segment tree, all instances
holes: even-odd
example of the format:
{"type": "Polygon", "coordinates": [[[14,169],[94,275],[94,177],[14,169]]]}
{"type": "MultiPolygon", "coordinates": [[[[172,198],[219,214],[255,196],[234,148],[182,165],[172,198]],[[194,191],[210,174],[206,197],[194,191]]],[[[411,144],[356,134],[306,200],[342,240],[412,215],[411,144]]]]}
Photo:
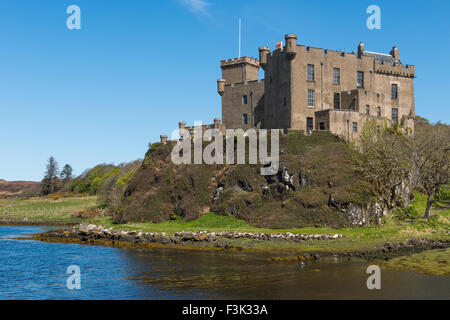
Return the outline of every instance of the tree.
{"type": "Polygon", "coordinates": [[[436,197],[439,193],[439,188],[444,185],[450,183],[450,126],[441,124],[433,125],[426,123],[422,123],[416,127],[416,131],[413,139],[411,139],[411,147],[416,175],[416,185],[419,190],[427,195],[427,204],[424,217],[429,221],[431,216],[431,209],[436,197]]]}
{"type": "Polygon", "coordinates": [[[73,169],[69,164],[66,164],[63,168],[60,175],[61,179],[63,179],[65,183],[66,182],[72,179],[73,169]]]}
{"type": "Polygon", "coordinates": [[[56,191],[57,187],[59,168],[58,164],[54,157],[53,156],[49,158],[49,159],[46,166],[46,170],[45,175],[42,181],[42,193],[43,195],[47,195],[56,191]]]}
{"type": "Polygon", "coordinates": [[[404,200],[400,192],[403,185],[410,180],[411,161],[405,143],[407,137],[396,130],[390,129],[386,125],[382,128],[377,128],[376,121],[365,123],[359,141],[353,143],[352,149],[354,168],[360,175],[367,184],[367,188],[377,201],[381,201],[389,211],[400,205],[404,204],[404,200]]]}

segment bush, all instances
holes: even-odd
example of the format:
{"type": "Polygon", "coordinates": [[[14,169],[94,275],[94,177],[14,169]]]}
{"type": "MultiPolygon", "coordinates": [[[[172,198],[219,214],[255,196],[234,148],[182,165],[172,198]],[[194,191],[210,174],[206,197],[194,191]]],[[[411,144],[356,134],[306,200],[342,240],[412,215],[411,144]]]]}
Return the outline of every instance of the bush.
{"type": "Polygon", "coordinates": [[[394,212],[394,216],[398,221],[409,222],[413,222],[418,218],[419,214],[417,210],[414,207],[410,206],[406,208],[397,208],[394,212]]]}

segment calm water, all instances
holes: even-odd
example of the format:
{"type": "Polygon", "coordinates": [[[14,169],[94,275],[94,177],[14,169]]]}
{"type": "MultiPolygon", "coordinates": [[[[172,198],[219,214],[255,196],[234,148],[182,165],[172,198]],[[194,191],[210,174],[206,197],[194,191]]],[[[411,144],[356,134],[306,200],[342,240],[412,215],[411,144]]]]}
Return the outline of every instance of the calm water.
{"type": "Polygon", "coordinates": [[[296,263],[282,263],[266,262],[268,255],[262,254],[215,252],[202,252],[165,249],[128,249],[72,244],[57,244],[26,240],[14,240],[13,237],[45,231],[44,227],[0,227],[0,299],[450,299],[450,277],[428,276],[410,272],[382,270],[382,291],[369,291],[366,287],[366,272],[367,264],[362,262],[346,262],[331,258],[308,264],[302,268],[296,263]],[[67,275],[66,270],[69,265],[78,265],[81,270],[81,290],[68,290],[66,286],[67,275]]]}

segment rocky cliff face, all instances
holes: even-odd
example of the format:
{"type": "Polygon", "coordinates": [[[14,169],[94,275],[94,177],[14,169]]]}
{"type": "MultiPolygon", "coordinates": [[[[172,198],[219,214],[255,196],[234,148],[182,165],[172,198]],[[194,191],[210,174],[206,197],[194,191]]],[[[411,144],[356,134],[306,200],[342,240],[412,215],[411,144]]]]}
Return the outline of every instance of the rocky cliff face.
{"type": "Polygon", "coordinates": [[[287,228],[311,226],[324,226],[331,227],[354,226],[378,222],[385,212],[370,195],[365,192],[364,184],[352,169],[349,146],[331,134],[323,132],[315,133],[309,137],[296,131],[280,136],[280,164],[278,172],[272,176],[260,176],[261,165],[175,165],[170,161],[171,144],[163,145],[155,144],[147,153],[142,166],[130,181],[120,205],[115,210],[115,222],[142,221],[160,222],[181,217],[187,221],[196,219],[203,214],[210,211],[220,215],[230,215],[256,226],[275,228],[287,228]]]}

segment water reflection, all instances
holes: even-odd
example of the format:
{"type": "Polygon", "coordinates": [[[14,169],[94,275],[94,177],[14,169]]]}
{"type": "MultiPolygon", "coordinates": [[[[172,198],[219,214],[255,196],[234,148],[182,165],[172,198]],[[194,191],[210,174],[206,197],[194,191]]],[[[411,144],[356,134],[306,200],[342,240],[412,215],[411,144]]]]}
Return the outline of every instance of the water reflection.
{"type": "Polygon", "coordinates": [[[428,276],[410,272],[386,270],[382,271],[382,291],[369,291],[366,286],[366,263],[343,261],[332,257],[318,261],[305,263],[302,268],[299,262],[292,263],[267,261],[270,255],[253,253],[162,249],[125,249],[74,244],[64,244],[17,240],[11,239],[11,234],[16,236],[43,231],[43,227],[0,227],[0,299],[449,299],[450,277],[428,276]],[[70,291],[66,287],[66,270],[69,265],[79,265],[81,269],[82,289],[70,291]]]}

